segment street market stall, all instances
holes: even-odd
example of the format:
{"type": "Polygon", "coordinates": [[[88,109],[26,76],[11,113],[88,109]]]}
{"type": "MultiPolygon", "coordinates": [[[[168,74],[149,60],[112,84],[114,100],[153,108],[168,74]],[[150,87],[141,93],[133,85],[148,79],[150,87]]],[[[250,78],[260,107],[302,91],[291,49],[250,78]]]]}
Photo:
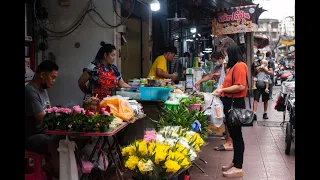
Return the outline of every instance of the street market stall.
{"type": "MultiPolygon", "coordinates": [[[[171,85],[170,81],[164,80],[165,81],[148,79],[144,83],[144,79],[140,79],[140,83],[136,84],[135,90],[129,89],[122,89],[122,91],[116,94],[125,94],[133,98],[137,99],[138,102],[143,104],[144,112],[147,117],[133,124],[136,128],[126,135],[127,140],[125,144],[132,149],[136,148],[137,152],[138,144],[142,143],[143,147],[147,146],[147,150],[149,146],[148,141],[144,142],[142,141],[151,134],[157,134],[164,128],[175,127],[179,127],[188,131],[199,133],[199,135],[203,141],[208,137],[208,127],[210,123],[210,120],[206,110],[206,106],[210,106],[211,101],[210,100],[209,105],[204,102],[204,97],[206,93],[195,91],[187,91],[186,84],[171,85]]],[[[160,173],[159,168],[163,166],[158,164],[150,157],[151,155],[149,154],[145,156],[138,153],[135,157],[127,156],[125,164],[127,168],[133,172],[135,179],[145,178],[145,176],[155,176],[155,173],[160,173]],[[141,168],[149,167],[148,172],[141,173],[141,168]],[[131,160],[135,160],[135,166],[126,162],[131,160]],[[137,165],[141,163],[141,167],[137,165]]],[[[163,179],[170,179],[178,176],[185,172],[191,165],[198,167],[203,173],[204,171],[199,165],[194,162],[194,159],[185,159],[186,166],[180,164],[180,169],[167,173],[161,175],[163,179]]],[[[200,152],[200,146],[196,146],[196,152],[200,152]]],[[[205,163],[207,162],[199,157],[199,159],[205,163]]],[[[135,82],[139,82],[136,78],[135,82]]],[[[170,152],[166,155],[169,156],[170,152]]],[[[162,169],[164,171],[168,170],[162,169]]]]}
{"type": "MultiPolygon", "coordinates": [[[[204,95],[202,92],[193,91],[188,94],[184,94],[185,88],[183,85],[178,86],[172,85],[168,81],[160,82],[150,80],[149,85],[154,87],[148,87],[148,78],[147,82],[140,81],[136,88],[122,89],[116,93],[121,94],[125,96],[116,95],[107,97],[101,100],[96,97],[86,97],[83,102],[83,108],[79,106],[73,106],[71,109],[54,107],[46,109],[46,113],[44,121],[48,128],[44,133],[47,134],[61,135],[66,136],[66,139],[59,142],[68,142],[65,144],[72,144],[72,139],[77,139],[85,137],[90,139],[83,149],[74,149],[76,156],[76,161],[79,167],[78,172],[80,179],[88,179],[93,178],[92,169],[101,171],[99,177],[103,179],[103,175],[110,165],[114,164],[116,168],[117,178],[122,179],[126,168],[133,172],[135,178],[147,175],[152,176],[158,175],[164,179],[172,179],[184,173],[193,165],[197,166],[200,170],[204,172],[194,161],[201,149],[205,144],[204,140],[208,137],[208,125],[211,123],[209,117],[205,110],[204,95]],[[143,154],[142,147],[151,148],[165,148],[160,157],[168,157],[166,161],[162,160],[157,160],[158,154],[143,154]],[[124,153],[129,148],[135,147],[138,159],[136,166],[130,164],[133,155],[124,153]],[[141,103],[155,104],[156,106],[148,110],[141,103]],[[179,147],[188,147],[187,151],[177,151],[179,147]],[[167,129],[171,129],[172,133],[166,134],[167,129]],[[151,134],[155,135],[156,139],[152,139],[153,136],[148,138],[151,134]],[[150,166],[154,168],[151,170],[145,170],[150,166]]],[[[69,166],[70,162],[66,162],[63,166],[69,166]]],[[[207,162],[200,158],[205,163],[207,162]]]]}
{"type": "MultiPolygon", "coordinates": [[[[142,107],[137,103],[135,105],[130,104],[126,99],[120,96],[105,97],[101,102],[97,97],[87,97],[84,101],[84,109],[79,106],[75,106],[71,109],[54,107],[46,109],[46,114],[43,122],[48,126],[48,130],[44,131],[45,134],[62,135],[66,135],[66,140],[61,140],[59,144],[60,159],[63,159],[74,156],[62,153],[68,150],[62,150],[67,148],[74,142],[69,140],[71,138],[89,137],[92,142],[87,144],[83,149],[79,149],[75,148],[71,150],[76,152],[76,161],[79,167],[78,173],[73,171],[65,172],[62,169],[74,167],[71,161],[60,161],[60,178],[69,177],[70,179],[70,173],[74,177],[79,175],[81,180],[90,178],[92,177],[91,170],[97,166],[102,172],[106,171],[110,164],[113,163],[116,167],[116,171],[120,179],[122,179],[123,169],[120,143],[122,140],[123,135],[122,135],[131,123],[134,123],[144,117],[142,107]],[[66,142],[67,146],[63,146],[63,142],[66,142]]],[[[103,172],[100,177],[103,179],[103,172]]]]}

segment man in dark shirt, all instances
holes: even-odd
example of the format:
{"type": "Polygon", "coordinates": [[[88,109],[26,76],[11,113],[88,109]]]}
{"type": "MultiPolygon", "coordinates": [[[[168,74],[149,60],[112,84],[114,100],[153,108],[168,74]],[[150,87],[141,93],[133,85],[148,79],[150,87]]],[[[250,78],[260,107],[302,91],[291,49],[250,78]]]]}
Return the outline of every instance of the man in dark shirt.
{"type": "MultiPolygon", "coordinates": [[[[274,72],[275,70],[275,64],[274,60],[271,56],[271,52],[269,50],[266,54],[266,59],[268,62],[268,63],[272,69],[273,71],[274,72]]],[[[271,84],[269,86],[269,96],[271,100],[272,98],[272,94],[274,82],[274,73],[271,75],[270,74],[271,84]]]]}
{"type": "Polygon", "coordinates": [[[52,176],[58,176],[59,162],[58,153],[57,149],[58,145],[57,141],[59,137],[56,136],[43,134],[42,131],[44,130],[43,121],[45,114],[45,109],[50,107],[50,102],[48,94],[46,89],[51,88],[54,84],[55,80],[58,75],[58,66],[54,62],[46,60],[46,61],[41,62],[37,69],[35,76],[25,87],[25,108],[26,112],[25,129],[25,141],[26,149],[37,152],[44,153],[49,153],[51,156],[50,163],[54,170],[50,172],[52,176]]]}
{"type": "MultiPolygon", "coordinates": [[[[254,98],[253,107],[253,111],[256,113],[258,104],[260,97],[261,96],[262,96],[262,100],[264,103],[264,110],[263,119],[268,119],[267,112],[269,98],[269,94],[265,92],[265,89],[266,87],[257,86],[257,89],[254,89],[253,94],[254,98]]],[[[273,75],[273,71],[271,65],[270,67],[270,63],[268,63],[268,71],[267,71],[263,69],[259,69],[260,64],[261,65],[260,61],[263,59],[263,55],[265,54],[258,52],[260,53],[257,53],[258,60],[255,60],[251,66],[251,73],[253,77],[260,71],[264,71],[269,75],[273,75]]],[[[256,114],[254,116],[254,120],[257,120],[256,114]]]]}
{"type": "Polygon", "coordinates": [[[215,68],[206,76],[204,77],[200,80],[195,83],[195,87],[198,88],[202,82],[207,82],[209,80],[213,80],[218,81],[221,73],[221,70],[223,66],[224,59],[224,55],[219,51],[215,51],[211,56],[211,58],[214,63],[215,68]]]}

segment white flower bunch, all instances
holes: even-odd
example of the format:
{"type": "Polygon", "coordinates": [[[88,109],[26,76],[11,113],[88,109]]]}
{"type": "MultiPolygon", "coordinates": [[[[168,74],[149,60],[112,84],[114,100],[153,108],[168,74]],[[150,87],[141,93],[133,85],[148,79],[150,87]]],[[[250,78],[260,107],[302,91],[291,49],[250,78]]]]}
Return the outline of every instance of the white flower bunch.
{"type": "Polygon", "coordinates": [[[121,118],[115,117],[111,122],[109,125],[110,128],[115,128],[122,124],[123,124],[123,120],[121,118]]]}
{"type": "Polygon", "coordinates": [[[161,134],[156,134],[156,142],[162,143],[166,140],[165,139],[161,134]]]}
{"type": "Polygon", "coordinates": [[[194,161],[197,156],[196,152],[192,149],[189,149],[189,151],[188,155],[190,156],[190,160],[193,161],[194,161]]]}
{"type": "MultiPolygon", "coordinates": [[[[153,166],[154,166],[152,161],[150,159],[145,163],[143,163],[143,165],[142,170],[146,172],[149,172],[153,170],[153,166]]],[[[140,162],[139,161],[138,166],[140,165],[140,167],[142,162],[140,162]]]]}
{"type": "Polygon", "coordinates": [[[166,144],[172,147],[174,147],[177,141],[177,139],[170,138],[166,138],[164,142],[166,144]]]}

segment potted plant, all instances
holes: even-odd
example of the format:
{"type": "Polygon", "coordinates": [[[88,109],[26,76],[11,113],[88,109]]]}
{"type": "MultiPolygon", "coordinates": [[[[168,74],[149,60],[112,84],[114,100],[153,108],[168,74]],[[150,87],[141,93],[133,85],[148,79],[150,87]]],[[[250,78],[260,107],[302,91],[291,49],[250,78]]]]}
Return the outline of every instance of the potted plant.
{"type": "Polygon", "coordinates": [[[89,110],[85,110],[79,106],[73,106],[73,110],[66,108],[59,108],[55,107],[46,109],[46,114],[43,122],[47,125],[49,130],[53,130],[58,129],[62,131],[71,130],[75,132],[105,132],[109,127],[110,122],[115,118],[110,112],[110,108],[100,108],[100,111],[95,113],[95,112],[89,110]]]}
{"type": "Polygon", "coordinates": [[[191,98],[184,98],[180,100],[180,103],[191,111],[193,110],[197,110],[200,111],[201,107],[201,106],[204,102],[201,100],[202,99],[196,96],[192,96],[191,98]]]}
{"type": "Polygon", "coordinates": [[[44,122],[47,122],[48,129],[52,130],[56,129],[60,129],[64,131],[70,129],[70,124],[72,121],[72,117],[71,119],[72,113],[71,115],[72,110],[68,108],[64,108],[52,107],[53,108],[46,109],[46,113],[44,118],[44,122]]]}

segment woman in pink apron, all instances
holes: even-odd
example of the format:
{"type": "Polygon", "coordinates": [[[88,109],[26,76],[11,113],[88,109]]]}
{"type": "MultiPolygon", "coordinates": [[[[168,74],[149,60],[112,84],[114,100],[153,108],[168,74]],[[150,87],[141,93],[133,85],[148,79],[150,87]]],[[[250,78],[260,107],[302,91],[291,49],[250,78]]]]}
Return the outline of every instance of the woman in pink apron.
{"type": "Polygon", "coordinates": [[[116,55],[116,47],[110,44],[106,44],[103,41],[100,43],[102,47],[99,50],[94,61],[90,63],[87,67],[83,69],[83,72],[81,76],[78,81],[79,88],[87,95],[96,96],[101,100],[105,97],[115,95],[111,92],[118,86],[125,88],[131,88],[128,84],[123,81],[121,74],[118,69],[113,63],[115,59],[116,55]],[[85,84],[89,81],[88,86],[85,84]]]}

